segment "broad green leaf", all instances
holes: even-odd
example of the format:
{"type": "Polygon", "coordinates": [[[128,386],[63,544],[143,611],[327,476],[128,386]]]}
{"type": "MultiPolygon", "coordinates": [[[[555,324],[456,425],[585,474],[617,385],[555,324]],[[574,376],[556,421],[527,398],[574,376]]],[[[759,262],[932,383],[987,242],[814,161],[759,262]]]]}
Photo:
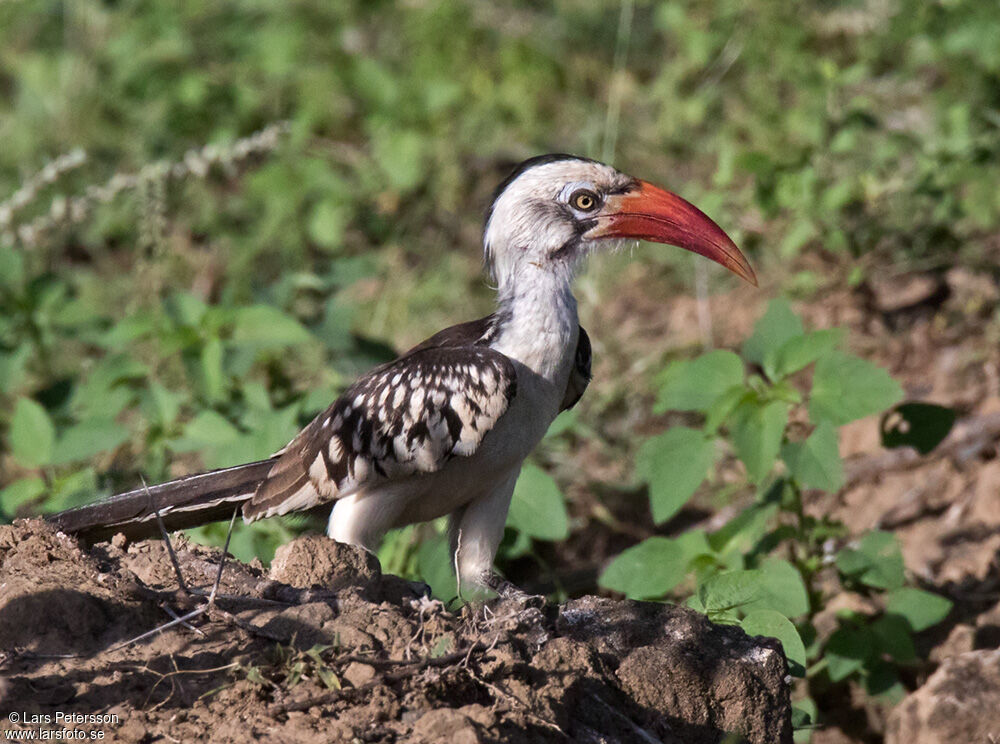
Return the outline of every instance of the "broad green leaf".
{"type": "Polygon", "coordinates": [[[785,299],[775,299],[770,302],[766,311],[756,324],[752,335],[744,344],[742,350],[743,357],[762,366],[769,377],[773,377],[772,370],[768,370],[768,357],[776,354],[781,347],[792,338],[803,335],[804,329],[801,321],[792,310],[790,305],[785,299]]]}
{"type": "Polygon", "coordinates": [[[746,609],[762,598],[763,571],[759,569],[751,570],[734,570],[720,572],[710,577],[699,587],[698,596],[707,613],[746,609]]]}
{"type": "Polygon", "coordinates": [[[867,630],[846,626],[842,626],[832,633],[827,642],[823,655],[827,662],[827,672],[832,682],[837,682],[846,678],[863,667],[865,663],[874,653],[874,641],[871,635],[867,630]]]}
{"type": "Polygon", "coordinates": [[[426,153],[425,138],[418,132],[397,127],[386,127],[378,130],[373,139],[372,147],[375,158],[385,176],[394,189],[404,192],[411,191],[428,175],[424,166],[426,153]]]}
{"type": "Polygon", "coordinates": [[[817,727],[818,711],[816,703],[812,698],[804,698],[793,702],[792,709],[793,743],[798,744],[809,744],[812,732],[817,727]]]}
{"type": "Polygon", "coordinates": [[[741,555],[749,552],[760,539],[765,535],[772,518],[779,508],[779,503],[756,503],[739,513],[722,527],[708,537],[709,543],[718,554],[725,555],[734,552],[741,555]]]}
{"type": "Polygon", "coordinates": [[[35,400],[23,396],[17,401],[8,434],[12,453],[21,464],[31,468],[51,464],[55,439],[55,428],[45,408],[35,400]]]}
{"type": "Polygon", "coordinates": [[[901,404],[883,416],[880,425],[882,445],[888,448],[911,446],[923,455],[929,454],[949,434],[958,414],[954,409],[931,404],[914,402],[901,404]]]}
{"type": "Polygon", "coordinates": [[[8,516],[14,516],[20,506],[41,496],[46,490],[45,482],[41,478],[30,477],[20,479],[15,481],[0,491],[0,509],[8,516]]]}
{"type": "Polygon", "coordinates": [[[241,437],[240,431],[227,419],[215,411],[211,410],[205,410],[200,413],[185,426],[182,439],[172,445],[176,451],[187,451],[199,448],[203,446],[215,446],[233,441],[241,437]]]}
{"type": "Polygon", "coordinates": [[[150,336],[157,330],[157,316],[150,311],[139,311],[129,317],[120,319],[98,339],[98,343],[109,349],[116,350],[125,350],[129,344],[138,339],[150,336]]]}
{"type": "Polygon", "coordinates": [[[736,408],[742,403],[753,399],[754,393],[741,385],[729,389],[719,397],[706,412],[703,430],[708,435],[714,435],[719,428],[736,408]]]}
{"type": "Polygon", "coordinates": [[[538,539],[547,540],[560,540],[568,535],[568,516],[563,496],[553,478],[539,467],[529,463],[523,467],[514,490],[507,521],[508,525],[538,539]]]}
{"type": "Polygon", "coordinates": [[[352,331],[357,313],[357,307],[339,298],[334,297],[326,303],[323,321],[316,330],[318,337],[330,350],[343,353],[348,352],[355,347],[355,339],[352,331]]]}
{"type": "Polygon", "coordinates": [[[201,298],[186,292],[176,292],[168,299],[166,304],[172,315],[182,326],[198,327],[208,310],[208,305],[201,298]]]}
{"type": "Polygon", "coordinates": [[[807,591],[800,572],[790,562],[777,558],[767,558],[759,565],[762,572],[759,583],[759,595],[751,606],[755,609],[770,609],[790,618],[806,614],[809,610],[809,600],[807,591]]]}
{"type": "MultiPolygon", "coordinates": [[[[417,569],[422,580],[430,586],[434,596],[446,602],[456,597],[457,591],[457,585],[453,565],[453,559],[447,537],[440,535],[431,538],[422,540],[417,550],[417,569]]],[[[463,591],[470,588],[463,586],[463,591]]]]}
{"type": "Polygon", "coordinates": [[[545,435],[545,439],[553,439],[557,438],[564,433],[573,429],[578,424],[578,413],[579,409],[570,409],[560,413],[550,425],[545,435]]]}
{"type": "Polygon", "coordinates": [[[740,386],[743,381],[743,362],[734,352],[722,350],[710,352],[690,361],[675,361],[668,366],[663,376],[655,410],[658,414],[668,410],[690,410],[707,412],[722,395],[735,386],[740,386]]]}
{"type": "Polygon", "coordinates": [[[644,442],[637,453],[636,470],[639,477],[649,484],[651,504],[654,521],[658,524],[664,522],[679,511],[705,478],[714,458],[714,445],[702,432],[685,427],[673,427],[662,434],[644,442]]]}
{"type": "Polygon", "coordinates": [[[843,465],[840,457],[838,440],[835,428],[829,421],[822,421],[805,441],[786,444],[782,451],[782,455],[792,474],[802,487],[833,491],[837,490],[844,484],[844,474],[843,465]]]}
{"type": "Polygon", "coordinates": [[[881,531],[872,531],[864,535],[855,547],[846,547],[839,552],[836,559],[837,569],[845,575],[873,588],[884,589],[901,589],[904,579],[904,564],[898,541],[894,534],[881,531]]]}
{"type": "Polygon", "coordinates": [[[232,337],[233,342],[239,344],[251,344],[259,346],[286,346],[308,342],[314,337],[293,317],[270,305],[255,305],[238,309],[236,314],[232,337]]]}
{"type": "Polygon", "coordinates": [[[685,565],[689,565],[691,561],[701,556],[713,553],[704,530],[698,529],[685,532],[672,540],[681,550],[684,557],[684,561],[685,565]]]}
{"type": "Polygon", "coordinates": [[[50,511],[57,511],[78,506],[93,501],[97,493],[97,482],[96,473],[93,468],[87,467],[81,470],[59,477],[52,483],[50,496],[45,503],[45,510],[50,511]]]}
{"type": "Polygon", "coordinates": [[[8,353],[0,353],[0,390],[10,394],[17,390],[25,383],[27,367],[32,355],[30,346],[25,344],[8,353]]]}
{"type": "Polygon", "coordinates": [[[180,412],[181,402],[186,398],[183,393],[171,391],[156,381],[150,383],[148,405],[151,410],[151,415],[162,427],[168,427],[175,421],[180,412]]]}
{"type": "Polygon", "coordinates": [[[128,439],[130,434],[128,429],[112,420],[91,419],[77,424],[65,430],[55,443],[52,460],[53,465],[87,460],[102,452],[114,450],[128,439]]]}
{"type": "Polygon", "coordinates": [[[214,403],[222,400],[224,395],[223,346],[219,338],[212,336],[204,345],[201,352],[201,371],[205,394],[208,401],[214,403]]]}
{"type": "Polygon", "coordinates": [[[17,250],[11,245],[5,243],[0,243],[0,287],[13,288],[23,284],[25,277],[25,255],[23,251],[17,250]]]}
{"type": "Polygon", "coordinates": [[[898,615],[889,614],[879,618],[869,626],[878,650],[887,654],[898,663],[908,663],[916,660],[916,653],[909,626],[905,619],[898,615]]]}
{"type": "Polygon", "coordinates": [[[215,446],[213,463],[220,466],[251,460],[265,459],[281,448],[291,440],[299,430],[298,417],[300,407],[296,402],[288,406],[275,410],[265,410],[249,407],[241,418],[242,426],[248,433],[215,446]]]}
{"type": "Polygon", "coordinates": [[[266,387],[258,381],[245,381],[240,388],[243,399],[248,408],[265,414],[271,412],[273,408],[270,397],[266,387]]]}
{"type": "Polygon", "coordinates": [[[319,246],[329,251],[337,249],[341,247],[345,230],[351,218],[351,211],[349,205],[338,199],[328,198],[319,202],[312,208],[307,224],[307,230],[310,239],[319,246]]]}
{"type": "Polygon", "coordinates": [[[841,329],[827,329],[810,332],[790,338],[774,353],[772,365],[775,376],[779,378],[792,374],[806,367],[834,349],[839,344],[845,332],[841,329]]]}
{"type": "Polygon", "coordinates": [[[788,416],[788,404],[782,401],[774,401],[764,404],[754,400],[748,400],[743,403],[733,412],[731,420],[731,439],[737,456],[745,464],[748,475],[752,481],[759,482],[769,474],[779,452],[788,416]]]}
{"type": "Polygon", "coordinates": [[[684,549],[675,541],[664,537],[654,536],[622,552],[608,566],[600,576],[599,583],[602,587],[620,592],[633,599],[645,599],[662,597],[683,580],[687,572],[687,562],[684,549]]]}
{"type": "Polygon", "coordinates": [[[914,588],[903,587],[891,592],[887,599],[886,613],[900,616],[907,621],[911,630],[915,632],[920,632],[937,624],[944,620],[951,610],[953,603],[948,599],[940,595],[914,588]]]}
{"type": "Polygon", "coordinates": [[[741,628],[750,636],[761,636],[775,638],[781,643],[785,655],[789,663],[789,670],[793,675],[803,677],[805,672],[806,656],[805,648],[799,633],[789,619],[779,612],[771,609],[753,610],[747,614],[740,623],[741,628]]]}
{"type": "Polygon", "coordinates": [[[899,401],[903,394],[902,388],[886,371],[862,359],[834,350],[820,359],[816,365],[809,405],[809,414],[812,421],[817,424],[825,420],[839,426],[860,418],[881,412],[899,401]]]}
{"type": "Polygon", "coordinates": [[[867,694],[882,704],[891,707],[899,704],[908,694],[907,688],[903,685],[896,671],[895,665],[882,659],[876,659],[871,661],[866,665],[864,679],[864,689],[867,694]]]}

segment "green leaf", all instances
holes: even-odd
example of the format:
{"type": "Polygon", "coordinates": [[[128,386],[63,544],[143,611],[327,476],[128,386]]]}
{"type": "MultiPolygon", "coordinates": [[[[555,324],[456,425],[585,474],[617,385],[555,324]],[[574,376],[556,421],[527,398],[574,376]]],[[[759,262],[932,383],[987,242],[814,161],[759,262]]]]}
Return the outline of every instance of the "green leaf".
{"type": "Polygon", "coordinates": [[[879,703],[890,708],[899,704],[907,695],[908,691],[901,681],[895,667],[892,663],[879,659],[869,663],[865,670],[864,681],[864,691],[879,703]]]}
{"type": "Polygon", "coordinates": [[[447,538],[440,535],[428,539],[422,540],[417,550],[417,568],[421,579],[429,585],[434,596],[444,601],[449,601],[455,597],[457,588],[456,579],[454,572],[452,556],[447,538]]]}
{"type": "Polygon", "coordinates": [[[553,478],[540,468],[530,463],[523,467],[515,487],[508,515],[507,524],[533,537],[544,540],[560,540],[568,535],[568,516],[563,496],[553,478]]]}
{"type": "Polygon", "coordinates": [[[759,597],[750,605],[755,609],[770,609],[790,618],[806,614],[810,609],[808,594],[800,572],[790,562],[777,558],[767,558],[759,565],[762,572],[758,585],[759,597]]]}
{"type": "Polygon", "coordinates": [[[916,660],[916,652],[908,623],[901,617],[897,615],[884,615],[869,625],[878,650],[888,655],[897,662],[903,664],[916,660]]]}
{"type": "Polygon", "coordinates": [[[204,345],[201,352],[201,366],[202,378],[206,397],[209,402],[214,403],[222,400],[224,393],[223,346],[219,338],[212,336],[204,345]]]}
{"type": "Polygon", "coordinates": [[[46,485],[41,478],[31,477],[17,480],[0,491],[0,508],[7,516],[14,516],[21,505],[36,499],[46,492],[46,485]]]}
{"type": "Polygon", "coordinates": [[[707,612],[723,612],[746,608],[760,600],[763,595],[762,584],[764,580],[763,573],[759,568],[751,570],[733,570],[720,572],[708,578],[699,588],[698,595],[701,602],[707,612]]]}
{"type": "Polygon", "coordinates": [[[30,346],[25,344],[8,353],[0,353],[0,390],[11,394],[25,383],[27,367],[32,355],[30,346]]]}
{"type": "Polygon", "coordinates": [[[862,359],[834,350],[816,363],[809,406],[809,414],[812,421],[817,424],[825,420],[839,426],[860,418],[881,412],[899,401],[903,395],[902,388],[886,371],[862,359]]]}
{"type": "Polygon", "coordinates": [[[862,668],[874,653],[874,642],[872,636],[867,630],[846,626],[842,626],[832,633],[824,650],[824,657],[827,662],[827,672],[832,682],[841,681],[862,668]]]}
{"type": "Polygon", "coordinates": [[[313,341],[312,334],[293,317],[270,305],[255,305],[238,309],[236,313],[232,337],[233,342],[239,344],[251,344],[259,346],[288,346],[313,341]]]}
{"type": "Polygon", "coordinates": [[[624,551],[613,560],[599,577],[598,584],[605,588],[620,592],[633,599],[646,599],[663,597],[681,582],[686,575],[688,563],[685,557],[684,548],[675,541],[664,537],[654,536],[624,551]]]}
{"type": "Polygon", "coordinates": [[[172,315],[182,325],[193,327],[198,327],[208,310],[208,305],[200,298],[190,293],[182,292],[175,292],[168,300],[166,304],[172,315]]]}
{"type": "Polygon", "coordinates": [[[793,702],[792,709],[793,743],[798,744],[808,744],[813,730],[817,727],[818,711],[815,701],[811,698],[804,698],[793,702]]]}
{"type": "Polygon", "coordinates": [[[911,630],[915,632],[920,632],[937,624],[944,620],[950,612],[953,604],[950,600],[937,594],[914,588],[899,588],[889,594],[887,600],[886,613],[899,616],[906,620],[911,630]]]}
{"type": "Polygon", "coordinates": [[[31,398],[21,397],[17,401],[10,425],[9,436],[11,451],[18,462],[28,467],[37,467],[47,465],[51,463],[55,438],[55,429],[47,412],[43,406],[31,398]]]}
{"type": "Polygon", "coordinates": [[[796,676],[803,677],[805,673],[806,655],[805,648],[801,638],[793,623],[778,611],[767,609],[751,611],[740,623],[741,628],[750,636],[763,636],[777,639],[781,644],[786,657],[789,663],[789,671],[796,676]]]}
{"type": "Polygon", "coordinates": [[[351,211],[349,205],[338,199],[327,198],[319,202],[312,208],[307,224],[307,231],[310,239],[319,246],[329,251],[335,250],[341,247],[345,230],[351,219],[351,211]]]}
{"type": "Polygon", "coordinates": [[[668,410],[690,410],[707,412],[718,399],[731,388],[743,385],[743,361],[732,351],[716,350],[690,361],[674,361],[665,370],[654,412],[661,413],[668,410]]]}
{"type": "Polygon", "coordinates": [[[639,477],[649,484],[650,496],[654,522],[662,523],[677,513],[704,480],[714,459],[714,443],[705,437],[702,432],[686,427],[673,427],[662,434],[644,442],[637,453],[636,470],[639,477]]]}
{"type": "Polygon", "coordinates": [[[788,404],[782,401],[773,401],[763,404],[755,400],[749,400],[741,404],[733,413],[731,423],[731,438],[737,457],[745,464],[749,478],[755,482],[759,482],[769,474],[779,452],[788,416],[788,404]]]}
{"type": "Polygon", "coordinates": [[[782,346],[791,339],[804,333],[802,322],[792,310],[790,305],[785,299],[775,299],[770,302],[765,313],[756,324],[752,335],[744,344],[742,350],[743,357],[762,366],[769,377],[773,378],[773,369],[769,369],[768,357],[775,355],[782,346]]]}
{"type": "Polygon", "coordinates": [[[215,446],[231,442],[241,437],[240,431],[227,419],[220,414],[212,410],[205,410],[200,413],[185,426],[183,438],[172,445],[176,451],[187,451],[198,449],[203,446],[215,446]]]}
{"type": "Polygon", "coordinates": [[[839,446],[836,430],[829,421],[823,421],[804,442],[786,444],[782,451],[782,455],[792,474],[802,487],[833,491],[837,490],[844,484],[844,475],[843,464],[839,454],[839,446]]]}
{"type": "Polygon", "coordinates": [[[921,455],[927,455],[949,434],[958,414],[954,409],[931,404],[914,402],[901,404],[885,414],[880,423],[882,446],[889,448],[908,446],[914,447],[921,455]]]}
{"type": "Polygon", "coordinates": [[[753,399],[754,393],[742,385],[731,388],[718,398],[706,412],[703,430],[709,436],[715,435],[719,428],[735,409],[742,403],[753,399]]]}
{"type": "Polygon", "coordinates": [[[148,406],[152,409],[151,416],[163,427],[171,426],[179,414],[181,403],[185,398],[184,393],[174,392],[169,390],[158,382],[151,382],[149,386],[149,399],[148,406]]]}
{"type": "Polygon", "coordinates": [[[97,491],[97,484],[96,473],[93,468],[87,467],[81,470],[59,477],[52,483],[50,496],[45,503],[45,510],[50,511],[57,511],[81,505],[93,501],[97,491]]]}
{"type": "Polygon", "coordinates": [[[65,430],[58,439],[53,450],[52,464],[62,464],[87,460],[100,453],[115,449],[128,439],[130,434],[128,429],[112,420],[97,420],[84,421],[65,430]]]}
{"type": "Polygon", "coordinates": [[[675,538],[669,538],[681,549],[683,556],[683,562],[687,567],[694,560],[701,556],[708,555],[713,553],[705,532],[700,529],[685,532],[675,538]]]}
{"type": "Polygon", "coordinates": [[[779,378],[792,374],[811,364],[834,349],[840,342],[845,332],[841,329],[827,329],[812,332],[790,338],[774,353],[772,365],[775,376],[779,378]]]}
{"type": "Polygon", "coordinates": [[[836,557],[837,568],[844,575],[871,587],[881,589],[896,589],[901,588],[904,580],[904,564],[898,541],[894,534],[881,531],[873,531],[863,535],[856,548],[848,547],[841,550],[836,557]]]}
{"type": "Polygon", "coordinates": [[[403,192],[409,191],[419,185],[426,176],[425,162],[426,150],[424,137],[418,132],[397,127],[386,127],[377,131],[373,139],[373,153],[380,168],[392,187],[403,192]]]}
{"type": "Polygon", "coordinates": [[[765,502],[754,504],[740,512],[716,532],[709,535],[708,540],[713,549],[720,555],[724,555],[735,552],[741,555],[750,551],[754,546],[766,533],[771,520],[780,507],[778,503],[765,502]]]}

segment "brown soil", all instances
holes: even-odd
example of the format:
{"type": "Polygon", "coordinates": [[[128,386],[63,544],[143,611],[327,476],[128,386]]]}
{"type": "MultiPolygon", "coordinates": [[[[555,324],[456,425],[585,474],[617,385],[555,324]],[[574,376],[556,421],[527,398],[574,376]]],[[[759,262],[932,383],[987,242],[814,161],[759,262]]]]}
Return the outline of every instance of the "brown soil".
{"type": "MultiPolygon", "coordinates": [[[[699,614],[678,607],[585,597],[560,606],[547,606],[538,598],[469,605],[456,613],[421,595],[418,587],[381,572],[377,561],[366,552],[319,537],[303,537],[281,548],[268,576],[260,566],[226,562],[215,608],[135,643],[122,643],[169,621],[168,609],[182,615],[206,604],[205,596],[181,592],[163,541],[127,544],[120,538],[88,549],[36,519],[0,529],[0,728],[61,728],[54,716],[69,713],[114,716],[112,721],[69,727],[103,733],[108,740],[134,742],[356,741],[373,742],[649,742],[696,744],[722,741],[725,732],[740,731],[752,743],[791,742],[787,666],[775,640],[748,637],[735,627],[715,626],[699,614]]],[[[207,591],[215,580],[220,552],[177,539],[176,552],[186,584],[207,591]]]]}

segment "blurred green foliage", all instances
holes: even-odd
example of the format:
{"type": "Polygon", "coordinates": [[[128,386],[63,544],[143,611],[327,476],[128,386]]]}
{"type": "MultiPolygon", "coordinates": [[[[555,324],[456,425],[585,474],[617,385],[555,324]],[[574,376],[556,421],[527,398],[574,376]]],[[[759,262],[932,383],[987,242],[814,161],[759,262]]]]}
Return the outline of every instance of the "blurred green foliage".
{"type": "MultiPolygon", "coordinates": [[[[829,253],[846,267],[948,261],[959,250],[981,257],[1000,211],[996,166],[1000,152],[1000,18],[988,2],[727,0],[499,2],[219,2],[19,0],[0,3],[0,502],[3,516],[64,508],[137,483],[261,456],[279,446],[358,372],[446,322],[488,311],[490,294],[477,273],[480,216],[492,188],[512,162],[544,150],[567,150],[613,160],[618,166],[682,191],[725,222],[766,274],[803,251],[829,253]],[[274,141],[248,154],[235,143],[280,121],[288,125],[274,141]]],[[[244,552],[266,552],[288,527],[264,525],[265,540],[248,537],[244,552]]],[[[564,534],[562,512],[556,520],[538,540],[564,534]]],[[[531,482],[547,497],[555,487],[536,475],[531,482]]],[[[778,410],[754,413],[765,426],[778,410]]],[[[773,453],[756,452],[761,472],[773,453]]]]}

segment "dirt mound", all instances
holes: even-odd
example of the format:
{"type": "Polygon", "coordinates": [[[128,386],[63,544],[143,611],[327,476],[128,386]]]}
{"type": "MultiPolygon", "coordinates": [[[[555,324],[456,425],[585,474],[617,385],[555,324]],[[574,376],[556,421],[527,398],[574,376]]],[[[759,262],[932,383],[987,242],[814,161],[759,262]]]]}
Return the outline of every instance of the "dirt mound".
{"type": "MultiPolygon", "coordinates": [[[[113,541],[86,549],[38,521],[22,521],[0,530],[0,726],[103,731],[107,740],[243,742],[247,740],[406,742],[651,742],[695,744],[721,741],[726,732],[740,731],[750,742],[791,742],[786,660],[774,640],[748,637],[736,627],[717,626],[686,608],[585,597],[557,607],[526,601],[495,602],[453,612],[421,595],[419,587],[382,573],[370,554],[320,538],[302,538],[282,548],[269,577],[261,567],[227,561],[216,608],[136,643],[117,645],[205,604],[205,597],[180,591],[163,543],[113,541]],[[104,718],[66,723],[73,713],[104,718]]],[[[179,539],[174,546],[187,585],[207,590],[215,579],[220,553],[179,539]]]]}

